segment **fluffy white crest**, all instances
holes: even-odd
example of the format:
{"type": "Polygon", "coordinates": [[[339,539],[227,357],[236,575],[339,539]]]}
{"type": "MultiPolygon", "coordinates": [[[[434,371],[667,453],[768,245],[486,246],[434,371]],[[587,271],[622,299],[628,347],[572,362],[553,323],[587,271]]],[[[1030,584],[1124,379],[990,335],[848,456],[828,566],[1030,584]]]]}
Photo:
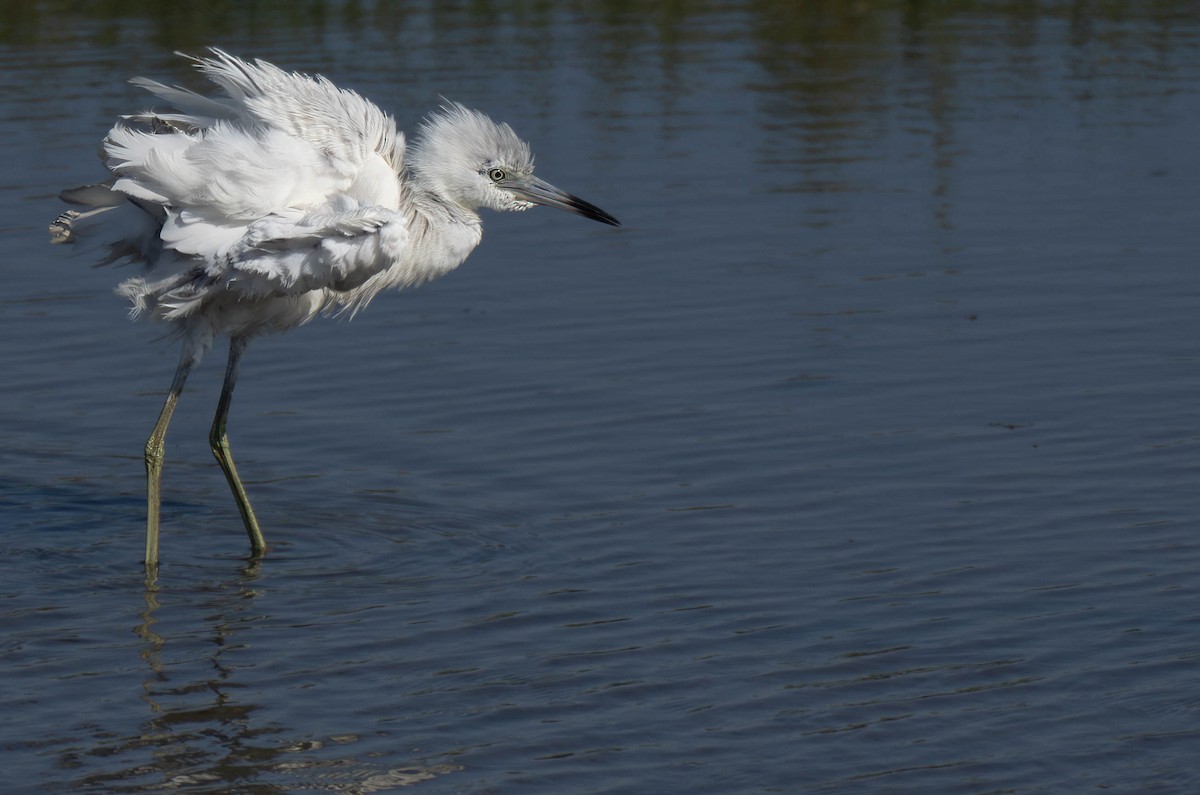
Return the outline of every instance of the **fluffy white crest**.
{"type": "Polygon", "coordinates": [[[498,191],[486,174],[489,168],[498,167],[515,174],[528,175],[533,171],[533,158],[528,144],[521,140],[507,124],[495,122],[482,113],[467,108],[457,103],[447,102],[440,110],[433,113],[424,121],[409,156],[409,166],[429,189],[436,194],[450,198],[468,210],[484,207],[501,210],[514,209],[511,195],[498,191]]]}

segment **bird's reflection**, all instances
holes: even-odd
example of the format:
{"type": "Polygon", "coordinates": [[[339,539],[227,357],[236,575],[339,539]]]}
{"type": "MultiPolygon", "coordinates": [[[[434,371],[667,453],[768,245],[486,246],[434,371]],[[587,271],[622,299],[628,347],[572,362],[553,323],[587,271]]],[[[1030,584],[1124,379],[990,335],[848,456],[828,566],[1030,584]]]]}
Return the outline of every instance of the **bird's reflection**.
{"type": "Polygon", "coordinates": [[[137,792],[161,792],[207,785],[237,789],[253,780],[255,791],[267,793],[288,791],[258,779],[277,764],[280,757],[293,751],[286,743],[263,743],[265,738],[278,736],[284,728],[260,724],[254,716],[260,705],[246,697],[246,690],[239,683],[236,659],[237,637],[257,620],[252,611],[256,594],[255,582],[261,574],[258,561],[240,566],[235,575],[211,588],[212,597],[204,601],[207,626],[202,634],[187,632],[172,635],[158,628],[161,613],[182,602],[180,593],[172,593],[154,578],[147,578],[142,597],[144,601],[134,632],[141,642],[137,653],[145,667],[141,699],[150,710],[137,735],[104,744],[102,754],[113,755],[133,752],[138,763],[88,777],[80,784],[137,792]],[[195,666],[168,663],[163,657],[172,644],[199,637],[207,647],[205,673],[197,679],[195,666]]]}
{"type": "Polygon", "coordinates": [[[163,793],[180,790],[192,791],[282,793],[297,789],[345,793],[381,792],[427,780],[458,769],[452,766],[415,766],[386,770],[344,753],[360,739],[353,733],[314,738],[301,727],[286,726],[262,717],[263,706],[246,674],[254,667],[240,653],[249,647],[238,638],[272,617],[261,609],[261,562],[242,563],[226,580],[207,583],[198,597],[194,585],[177,589],[147,578],[134,632],[139,641],[137,653],[144,667],[140,698],[149,712],[135,733],[120,738],[108,733],[95,736],[95,746],[85,752],[88,756],[109,758],[106,770],[81,777],[75,782],[80,791],[163,793]],[[202,610],[204,625],[200,630],[177,627],[182,611],[189,604],[202,610]],[[198,644],[201,651],[180,658],[180,652],[198,644]],[[112,764],[120,756],[130,761],[112,764]]]}

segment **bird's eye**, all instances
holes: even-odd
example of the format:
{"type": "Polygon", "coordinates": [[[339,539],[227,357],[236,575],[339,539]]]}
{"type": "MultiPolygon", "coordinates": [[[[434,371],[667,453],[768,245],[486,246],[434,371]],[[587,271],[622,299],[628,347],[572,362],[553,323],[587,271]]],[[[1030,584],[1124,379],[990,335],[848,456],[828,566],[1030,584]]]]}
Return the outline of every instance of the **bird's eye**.
{"type": "Polygon", "coordinates": [[[498,168],[489,168],[486,175],[494,182],[502,182],[507,176],[505,170],[498,168]]]}

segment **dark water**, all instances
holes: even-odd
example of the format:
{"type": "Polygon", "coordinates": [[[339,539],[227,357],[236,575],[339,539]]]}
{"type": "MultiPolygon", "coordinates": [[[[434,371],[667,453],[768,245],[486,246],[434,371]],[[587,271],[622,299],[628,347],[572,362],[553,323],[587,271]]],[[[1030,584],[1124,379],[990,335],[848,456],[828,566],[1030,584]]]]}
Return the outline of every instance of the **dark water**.
{"type": "Polygon", "coordinates": [[[1,759],[5,792],[132,793],[426,793],[933,793],[1194,792],[1200,789],[1200,541],[1200,282],[1194,250],[1200,211],[1200,14],[1191,3],[588,3],[120,5],[82,17],[77,3],[4,4],[0,40],[6,295],[0,303],[1,759]],[[460,271],[419,291],[384,296],[351,323],[327,321],[251,347],[234,405],[230,434],[273,549],[256,564],[205,438],[221,375],[219,350],[190,383],[168,438],[162,574],[148,589],[139,564],[145,526],[141,453],[177,356],[150,328],[125,322],[114,274],[45,244],[58,190],[100,176],[94,148],[114,116],[146,106],[128,76],[193,80],[172,52],[210,45],[328,76],[392,108],[407,129],[444,94],[508,121],[535,146],[541,175],[618,215],[621,231],[545,210],[486,218],[486,241],[460,271]]]}

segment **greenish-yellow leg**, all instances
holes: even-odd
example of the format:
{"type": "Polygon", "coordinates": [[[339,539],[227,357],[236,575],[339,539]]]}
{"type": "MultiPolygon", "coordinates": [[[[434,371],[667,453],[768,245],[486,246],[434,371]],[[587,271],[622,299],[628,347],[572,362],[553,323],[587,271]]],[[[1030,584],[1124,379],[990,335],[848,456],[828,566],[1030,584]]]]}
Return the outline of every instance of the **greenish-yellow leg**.
{"type": "Polygon", "coordinates": [[[194,356],[185,349],[175,374],[162,410],[145,447],[145,461],[147,476],[147,529],[145,559],[146,568],[152,575],[158,564],[158,556],[161,502],[161,479],[165,448],[165,437],[170,420],[187,378],[194,364],[194,356]]]}
{"type": "Polygon", "coordinates": [[[211,448],[227,479],[250,539],[252,552],[256,557],[266,551],[266,544],[260,527],[233,460],[226,431],[226,422],[236,381],[239,361],[247,346],[247,337],[235,337],[231,341],[225,377],[209,439],[211,448]]]}

